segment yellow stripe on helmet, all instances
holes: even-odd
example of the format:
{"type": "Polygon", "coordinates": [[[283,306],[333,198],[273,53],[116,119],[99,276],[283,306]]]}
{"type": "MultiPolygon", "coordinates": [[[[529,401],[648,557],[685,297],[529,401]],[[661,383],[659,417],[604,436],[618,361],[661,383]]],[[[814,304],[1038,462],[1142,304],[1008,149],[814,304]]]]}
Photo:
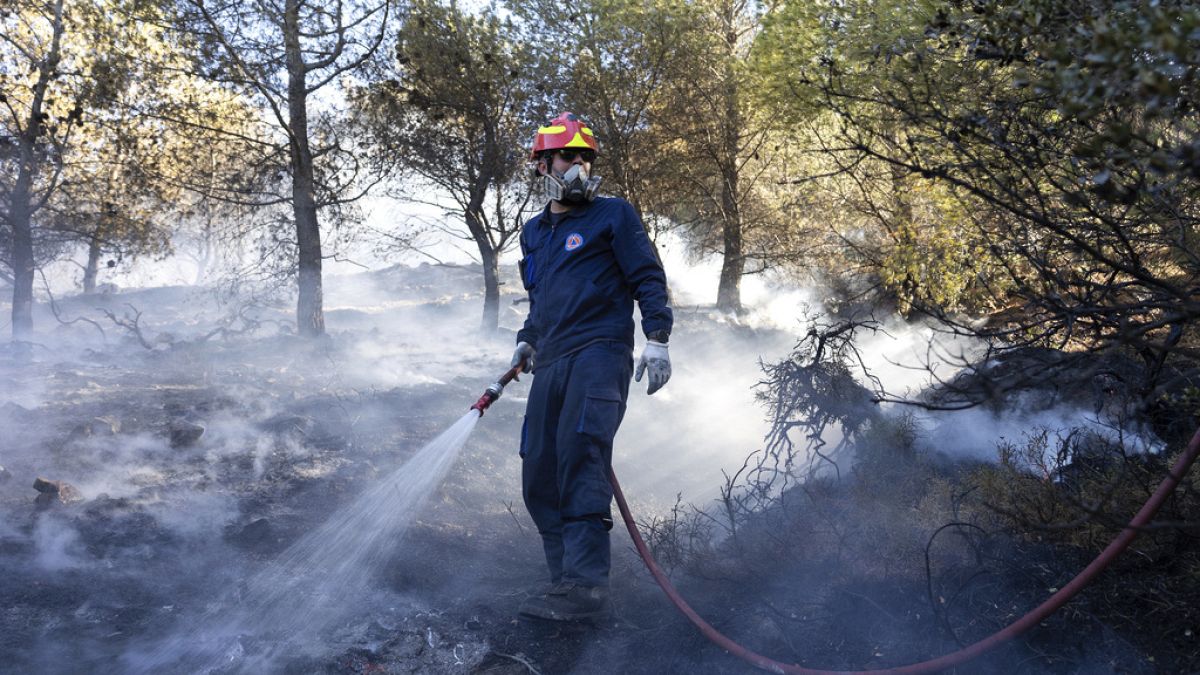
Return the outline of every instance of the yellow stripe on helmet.
{"type": "Polygon", "coordinates": [[[594,136],[594,135],[591,129],[587,127],[581,127],[581,129],[582,133],[587,135],[590,136],[594,136]]]}
{"type": "Polygon", "coordinates": [[[566,127],[561,125],[555,126],[549,126],[539,127],[538,132],[540,134],[557,134],[562,133],[566,131],[566,127]]]}
{"type": "Polygon", "coordinates": [[[570,148],[575,147],[590,148],[594,147],[584,139],[581,134],[577,132],[573,138],[563,147],[570,148]]]}

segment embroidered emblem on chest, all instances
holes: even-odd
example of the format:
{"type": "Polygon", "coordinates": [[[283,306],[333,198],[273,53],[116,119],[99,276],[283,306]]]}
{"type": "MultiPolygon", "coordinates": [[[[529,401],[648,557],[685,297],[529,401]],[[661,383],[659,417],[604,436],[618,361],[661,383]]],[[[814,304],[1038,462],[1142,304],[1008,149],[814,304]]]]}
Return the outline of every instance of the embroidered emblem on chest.
{"type": "Polygon", "coordinates": [[[573,251],[581,247],[585,243],[582,234],[576,232],[568,235],[565,241],[564,247],[566,251],[573,251]]]}

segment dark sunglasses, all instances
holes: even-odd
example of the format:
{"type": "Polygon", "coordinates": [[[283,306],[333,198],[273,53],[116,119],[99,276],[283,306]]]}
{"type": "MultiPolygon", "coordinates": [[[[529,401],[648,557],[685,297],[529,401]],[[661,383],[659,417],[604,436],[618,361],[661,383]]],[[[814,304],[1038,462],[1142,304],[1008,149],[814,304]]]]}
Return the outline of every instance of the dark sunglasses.
{"type": "Polygon", "coordinates": [[[554,153],[566,162],[573,162],[576,157],[581,157],[584,162],[591,163],[595,161],[596,157],[596,151],[589,149],[558,149],[554,153]]]}

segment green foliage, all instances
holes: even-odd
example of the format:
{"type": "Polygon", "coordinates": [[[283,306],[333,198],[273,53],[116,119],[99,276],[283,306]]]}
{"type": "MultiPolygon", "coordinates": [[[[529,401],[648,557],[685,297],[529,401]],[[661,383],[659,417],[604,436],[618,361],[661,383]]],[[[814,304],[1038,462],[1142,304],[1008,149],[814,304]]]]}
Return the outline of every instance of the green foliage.
{"type": "Polygon", "coordinates": [[[915,307],[935,307],[948,312],[966,312],[974,315],[991,309],[992,292],[1005,283],[996,266],[988,257],[986,244],[973,234],[966,204],[942,185],[905,180],[902,194],[894,192],[893,196],[905,202],[904,217],[890,219],[886,241],[880,248],[879,277],[885,288],[896,298],[898,311],[907,314],[915,307]],[[992,278],[991,290],[980,283],[980,278],[992,278]]]}
{"type": "MultiPolygon", "coordinates": [[[[847,155],[844,135],[847,126],[825,99],[817,80],[827,73],[846,89],[876,91],[886,70],[921,33],[935,3],[859,2],[830,5],[819,3],[783,3],[766,15],[754,47],[753,67],[762,84],[756,91],[763,101],[790,123],[791,142],[808,150],[791,172],[797,185],[795,201],[805,205],[807,213],[817,214],[807,229],[820,255],[811,256],[820,275],[835,285],[847,283],[839,277],[866,276],[904,314],[916,307],[934,307],[947,311],[987,311],[993,307],[995,293],[981,287],[979,279],[995,275],[981,253],[985,244],[971,232],[967,212],[974,207],[946,187],[917,181],[889,163],[867,161],[847,155]]],[[[851,121],[868,114],[879,126],[871,132],[874,142],[891,148],[906,141],[908,130],[901,116],[880,114],[865,98],[840,101],[851,121]]]]}
{"type": "Polygon", "coordinates": [[[458,191],[468,187],[476,172],[468,167],[482,167],[487,179],[496,185],[508,184],[523,170],[526,161],[521,149],[539,110],[535,99],[536,65],[529,46],[521,39],[514,24],[487,10],[479,14],[466,13],[455,5],[421,0],[412,6],[397,38],[395,78],[372,89],[359,99],[373,115],[381,139],[391,152],[400,153],[403,166],[413,169],[443,189],[458,191]]]}
{"type": "Polygon", "coordinates": [[[120,257],[162,253],[169,249],[167,224],[162,216],[178,194],[154,172],[172,138],[163,139],[163,126],[144,111],[171,94],[171,83],[181,78],[175,70],[182,62],[179,45],[171,42],[159,25],[163,17],[162,8],[152,3],[115,0],[101,3],[64,3],[60,22],[54,4],[10,2],[0,20],[5,37],[0,43],[0,88],[5,105],[0,110],[0,136],[10,152],[0,153],[0,193],[6,217],[0,221],[0,248],[6,252],[2,262],[11,268],[10,243],[14,230],[26,225],[14,222],[13,201],[21,175],[27,176],[30,194],[29,225],[35,241],[34,265],[41,265],[77,241],[96,243],[120,257]]]}
{"type": "MultiPolygon", "coordinates": [[[[679,134],[669,130],[669,120],[676,116],[669,100],[681,77],[693,82],[702,75],[696,71],[697,8],[691,3],[668,0],[641,2],[630,0],[587,0],[574,4],[571,12],[563,12],[561,3],[550,0],[508,3],[511,11],[522,21],[522,37],[532,48],[539,73],[534,86],[549,110],[572,110],[588,121],[602,146],[595,170],[605,178],[604,190],[626,199],[653,224],[670,192],[662,174],[673,164],[672,144],[679,134]]],[[[533,133],[522,144],[528,146],[533,133]]]]}
{"type": "Polygon", "coordinates": [[[510,19],[502,19],[490,10],[477,14],[466,13],[451,2],[423,1],[414,4],[400,29],[395,54],[394,78],[353,92],[352,97],[377,157],[452,199],[481,251],[500,251],[512,245],[520,224],[520,212],[528,198],[525,142],[531,131],[531,123],[545,113],[534,87],[537,75],[537,62],[510,19]],[[500,201],[493,205],[484,201],[489,194],[500,201]]]}
{"type": "MultiPolygon", "coordinates": [[[[1004,345],[1034,344],[1095,349],[1131,344],[1152,365],[1168,353],[1181,357],[1176,330],[1200,319],[1200,259],[1195,255],[1200,174],[1196,143],[1200,122],[1195,106],[1200,10],[1188,2],[1131,3],[1112,0],[966,2],[948,0],[907,5],[869,1],[830,5],[786,3],[768,17],[756,56],[770,98],[831,155],[833,188],[853,193],[860,216],[835,229],[835,237],[850,241],[854,260],[877,275],[904,308],[909,304],[1004,345]],[[956,321],[951,311],[1005,310],[984,327],[956,321]]],[[[1157,365],[1147,371],[1149,390],[1159,373],[1157,365]]]]}
{"type": "Polygon", "coordinates": [[[542,88],[553,106],[573,110],[590,122],[602,146],[596,172],[605,177],[604,189],[631,201],[652,232],[679,230],[695,258],[717,257],[723,262],[717,301],[723,310],[739,310],[741,277],[794,261],[802,243],[778,187],[787,180],[784,164],[794,149],[789,136],[757,95],[757,75],[749,66],[750,50],[759,25],[757,4],[743,0],[678,1],[586,0],[568,13],[549,0],[513,4],[512,10],[529,25],[545,78],[542,88]]]}
{"type": "Polygon", "coordinates": [[[484,272],[484,306],[482,326],[485,331],[496,330],[499,308],[499,254],[515,245],[532,195],[526,145],[535,128],[534,121],[545,118],[546,110],[536,88],[540,71],[535,53],[510,18],[501,18],[492,8],[469,14],[453,2],[422,0],[412,5],[399,31],[392,78],[352,92],[360,127],[371,139],[364,143],[384,166],[393,166],[412,182],[397,190],[403,198],[416,201],[426,200],[420,189],[434,188],[437,196],[432,202],[444,207],[446,198],[453,204],[446,210],[464,225],[447,229],[474,243],[484,272]]]}

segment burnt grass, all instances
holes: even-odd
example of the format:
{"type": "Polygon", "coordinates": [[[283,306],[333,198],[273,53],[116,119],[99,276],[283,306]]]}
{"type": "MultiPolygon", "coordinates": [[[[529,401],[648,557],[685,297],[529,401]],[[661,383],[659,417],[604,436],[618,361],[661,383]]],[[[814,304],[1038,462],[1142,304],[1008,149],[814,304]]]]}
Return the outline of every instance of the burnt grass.
{"type": "MultiPolygon", "coordinates": [[[[387,388],[338,386],[329,372],[354,357],[363,335],[349,331],[312,344],[283,333],[198,342],[181,338],[149,351],[125,344],[69,352],[37,351],[31,360],[3,354],[4,389],[37,392],[36,401],[0,407],[0,515],[0,671],[22,673],[127,672],[121,656],[196,628],[194,616],[234,596],[241,579],[264,565],[457,419],[497,373],[495,354],[508,347],[511,333],[469,356],[449,378],[387,388]],[[31,485],[37,476],[79,484],[82,501],[38,505],[31,485]],[[181,439],[176,432],[185,423],[206,428],[198,439],[181,439]]],[[[862,462],[839,480],[817,479],[787,492],[773,508],[744,517],[733,532],[721,526],[720,509],[637,514],[683,594],[712,625],[747,647],[782,661],[835,670],[882,668],[924,660],[960,648],[1010,623],[1080,571],[1117,528],[1101,526],[1091,542],[1013,524],[970,495],[988,491],[989,466],[925,454],[892,461],[862,462]]],[[[351,610],[320,646],[275,663],[279,673],[727,673],[756,671],[709,643],[670,605],[649,576],[618,521],[614,534],[612,618],[595,623],[563,625],[519,619],[515,608],[542,583],[540,545],[520,502],[518,444],[521,404],[503,399],[480,422],[447,480],[413,521],[384,568],[372,571],[379,596],[351,610]]],[[[975,673],[1187,672],[1200,670],[1200,567],[1194,530],[1154,531],[1070,605],[1016,641],[956,671],[975,673]]],[[[1170,517],[1188,518],[1195,479],[1170,517]]],[[[234,661],[210,672],[238,672],[234,661]]],[[[1161,476],[1162,461],[1146,469],[1161,476]]]]}

